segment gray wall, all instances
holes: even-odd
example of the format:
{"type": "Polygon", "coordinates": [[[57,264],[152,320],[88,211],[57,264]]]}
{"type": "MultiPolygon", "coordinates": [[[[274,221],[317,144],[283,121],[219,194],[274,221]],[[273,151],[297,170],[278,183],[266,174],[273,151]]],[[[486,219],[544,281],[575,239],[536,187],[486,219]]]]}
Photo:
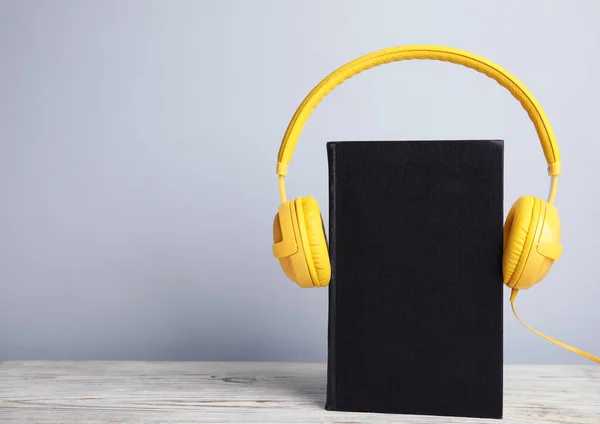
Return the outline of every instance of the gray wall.
{"type": "MultiPolygon", "coordinates": [[[[489,57],[517,75],[536,95],[550,117],[561,146],[564,172],[557,202],[563,220],[565,253],[545,283],[518,297],[521,314],[531,324],[573,344],[600,354],[600,299],[598,171],[598,100],[600,93],[600,2],[594,1],[253,1],[1,1],[0,9],[0,359],[68,359],[326,360],[327,290],[301,290],[286,280],[270,252],[271,225],[279,201],[274,170],[280,139],[295,108],[312,86],[336,67],[369,51],[400,44],[433,43],[455,46],[489,57]]],[[[349,81],[322,104],[307,125],[291,167],[288,188],[290,196],[311,194],[327,205],[327,167],[324,141],[330,139],[501,138],[506,141],[505,213],[521,193],[547,196],[545,164],[532,124],[509,94],[481,75],[456,66],[431,62],[412,62],[378,68],[349,81]]],[[[506,301],[505,334],[507,362],[574,363],[585,362],[529,333],[510,314],[506,301]]]]}

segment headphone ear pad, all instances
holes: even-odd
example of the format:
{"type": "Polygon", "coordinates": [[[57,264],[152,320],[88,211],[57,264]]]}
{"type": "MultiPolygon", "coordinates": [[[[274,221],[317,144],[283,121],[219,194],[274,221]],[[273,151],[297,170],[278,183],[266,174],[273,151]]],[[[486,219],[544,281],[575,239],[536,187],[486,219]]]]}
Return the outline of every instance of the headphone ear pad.
{"type": "Polygon", "coordinates": [[[302,236],[304,251],[306,255],[310,274],[314,285],[318,287],[323,287],[329,284],[331,276],[331,269],[327,243],[325,235],[323,221],[317,201],[312,197],[303,197],[297,200],[296,210],[301,209],[301,215],[298,213],[298,221],[301,228],[301,233],[305,233],[306,239],[302,236]]]}
{"type": "Polygon", "coordinates": [[[510,210],[505,223],[503,237],[504,250],[503,255],[503,282],[510,287],[514,287],[518,282],[521,274],[525,266],[536,230],[541,207],[534,197],[525,195],[520,197],[514,204],[510,210]]]}

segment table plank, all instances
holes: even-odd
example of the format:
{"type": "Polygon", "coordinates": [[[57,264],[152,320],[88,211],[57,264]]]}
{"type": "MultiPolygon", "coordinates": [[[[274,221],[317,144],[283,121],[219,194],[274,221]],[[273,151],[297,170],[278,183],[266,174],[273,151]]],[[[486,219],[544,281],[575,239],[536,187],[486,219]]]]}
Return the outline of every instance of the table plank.
{"type": "MultiPolygon", "coordinates": [[[[321,363],[271,363],[92,361],[0,361],[0,422],[21,423],[166,423],[382,423],[454,424],[459,423],[499,423],[493,420],[401,415],[330,412],[324,410],[326,383],[326,366],[321,363]]],[[[504,398],[504,423],[600,423],[600,366],[577,366],[517,365],[505,367],[504,398]]]]}

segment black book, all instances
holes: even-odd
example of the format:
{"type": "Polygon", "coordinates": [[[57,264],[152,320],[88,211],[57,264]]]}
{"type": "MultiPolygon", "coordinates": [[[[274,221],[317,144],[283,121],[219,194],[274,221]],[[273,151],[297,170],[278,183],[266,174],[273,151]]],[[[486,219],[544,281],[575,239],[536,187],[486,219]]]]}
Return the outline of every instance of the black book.
{"type": "Polygon", "coordinates": [[[501,268],[503,244],[503,142],[494,140],[475,141],[405,141],[331,142],[327,144],[330,187],[329,247],[332,265],[332,278],[329,290],[329,336],[327,394],[326,409],[333,410],[496,418],[502,418],[503,356],[503,289],[501,268]]]}

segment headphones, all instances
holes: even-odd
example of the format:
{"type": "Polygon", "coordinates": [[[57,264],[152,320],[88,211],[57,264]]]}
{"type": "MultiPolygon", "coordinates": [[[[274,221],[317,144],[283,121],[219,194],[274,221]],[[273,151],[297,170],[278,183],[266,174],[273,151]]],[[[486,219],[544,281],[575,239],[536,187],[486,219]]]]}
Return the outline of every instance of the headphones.
{"type": "Polygon", "coordinates": [[[552,342],[598,363],[600,359],[538,332],[519,319],[514,307],[514,301],[519,290],[527,289],[538,283],[547,275],[555,260],[559,259],[563,249],[560,244],[561,228],[559,217],[554,203],[561,166],[559,149],[549,121],[538,102],[525,86],[503,68],[480,56],[454,48],[431,45],[409,45],[381,50],[358,58],[342,66],[323,79],[308,95],[299,106],[287,128],[279,150],[276,171],[278,175],[281,204],[273,224],[273,254],[279,261],[286,275],[301,287],[326,287],[331,279],[331,269],[324,226],[317,201],[312,197],[302,197],[289,201],[286,196],[285,181],[288,166],[302,130],[314,108],[335,88],[348,79],[368,69],[392,62],[408,60],[435,60],[462,65],[484,74],[505,88],[519,101],[533,123],[542,146],[551,179],[550,193],[547,201],[540,198],[526,195],[519,197],[510,210],[504,226],[503,239],[504,248],[502,261],[503,283],[512,289],[510,300],[513,311],[518,320],[530,330],[552,342]]]}

